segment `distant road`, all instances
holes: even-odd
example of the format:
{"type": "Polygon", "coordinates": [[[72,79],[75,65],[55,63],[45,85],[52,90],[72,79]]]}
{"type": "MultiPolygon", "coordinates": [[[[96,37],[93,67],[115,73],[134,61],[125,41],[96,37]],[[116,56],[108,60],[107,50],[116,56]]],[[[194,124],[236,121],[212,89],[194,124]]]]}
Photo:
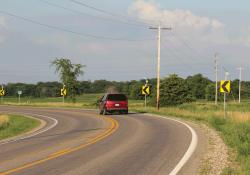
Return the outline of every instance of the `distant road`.
{"type": "MultiPolygon", "coordinates": [[[[112,115],[105,117],[99,116],[96,111],[92,111],[73,109],[53,109],[37,108],[0,106],[0,111],[14,113],[25,114],[45,120],[47,123],[46,127],[30,136],[11,142],[0,145],[0,175],[14,174],[17,175],[69,175],[166,175],[173,171],[190,148],[194,140],[192,133],[188,127],[178,122],[171,120],[139,114],[119,115],[112,115]]],[[[203,143],[198,140],[198,147],[192,146],[195,151],[181,170],[179,174],[196,174],[201,155],[205,148],[203,143]]],[[[200,134],[198,130],[198,137],[200,141],[200,134]]]]}

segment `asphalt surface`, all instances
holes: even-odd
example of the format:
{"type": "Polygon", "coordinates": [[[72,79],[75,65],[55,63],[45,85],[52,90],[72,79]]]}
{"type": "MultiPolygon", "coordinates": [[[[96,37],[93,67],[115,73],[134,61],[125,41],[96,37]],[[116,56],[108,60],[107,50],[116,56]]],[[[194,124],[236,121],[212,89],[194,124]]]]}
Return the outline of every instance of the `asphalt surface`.
{"type": "MultiPolygon", "coordinates": [[[[4,112],[24,114],[38,118],[46,121],[46,127],[37,131],[31,136],[26,136],[19,140],[12,142],[0,143],[0,175],[8,174],[21,175],[105,175],[167,175],[173,170],[189,148],[192,137],[190,130],[185,126],[175,121],[141,114],[117,115],[112,115],[105,117],[98,115],[96,111],[92,111],[72,109],[55,109],[15,107],[0,106],[0,113],[4,112]]],[[[203,143],[199,141],[198,146],[192,157],[188,162],[181,170],[179,174],[196,174],[201,155],[205,148],[203,143]]],[[[198,130],[199,138],[201,135],[198,130]]]]}

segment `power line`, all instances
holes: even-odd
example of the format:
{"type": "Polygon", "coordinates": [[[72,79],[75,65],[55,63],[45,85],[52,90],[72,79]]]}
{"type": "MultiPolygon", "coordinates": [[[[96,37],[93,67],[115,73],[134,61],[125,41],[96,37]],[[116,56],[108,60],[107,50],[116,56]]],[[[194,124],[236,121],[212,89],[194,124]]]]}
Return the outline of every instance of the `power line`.
{"type": "Polygon", "coordinates": [[[172,34],[172,36],[176,37],[179,41],[183,43],[183,45],[187,47],[189,49],[193,51],[196,55],[200,57],[205,57],[201,55],[197,50],[192,47],[182,38],[178,35],[177,35],[176,31],[174,34],[174,32],[170,34],[172,34]]]}
{"type": "Polygon", "coordinates": [[[103,13],[110,16],[115,17],[124,18],[128,21],[133,21],[137,23],[140,23],[146,25],[151,25],[153,24],[146,23],[139,20],[134,19],[130,19],[132,18],[124,15],[118,14],[111,12],[95,7],[79,1],[75,0],[68,0],[71,1],[73,3],[77,4],[90,9],[97,11],[101,13],[103,13]]]}
{"type": "Polygon", "coordinates": [[[48,28],[65,32],[70,33],[81,36],[92,38],[107,40],[124,41],[130,41],[128,42],[135,41],[146,41],[146,39],[144,40],[135,40],[131,39],[117,38],[102,36],[89,34],[87,33],[82,33],[67,29],[59,27],[52,25],[47,24],[36,21],[28,18],[17,15],[1,10],[0,9],[0,13],[16,18],[27,22],[42,26],[48,28]]]}
{"type": "MultiPolygon", "coordinates": [[[[182,49],[177,49],[173,47],[171,47],[172,45],[167,46],[168,45],[163,44],[164,45],[167,47],[166,48],[170,49],[175,52],[175,55],[178,55],[176,56],[184,61],[188,61],[191,60],[195,61],[195,63],[199,65],[204,65],[202,66],[212,68],[208,65],[206,64],[208,63],[202,62],[199,60],[193,58],[195,57],[193,57],[190,55],[189,55],[181,50],[182,49]],[[190,59],[188,60],[181,58],[183,57],[182,54],[183,55],[188,58],[190,59]]],[[[169,41],[165,43],[170,43],[171,45],[172,41],[170,40],[165,38],[164,39],[164,40],[169,41]]]]}
{"type": "Polygon", "coordinates": [[[144,27],[145,29],[145,25],[136,24],[134,23],[126,22],[122,20],[115,19],[102,17],[93,15],[80,11],[76,10],[66,7],[60,5],[55,3],[50,2],[46,0],[39,0],[39,1],[48,5],[51,6],[65,10],[76,14],[87,16],[101,20],[106,20],[104,21],[110,22],[121,23],[129,25],[136,27],[144,27]]]}

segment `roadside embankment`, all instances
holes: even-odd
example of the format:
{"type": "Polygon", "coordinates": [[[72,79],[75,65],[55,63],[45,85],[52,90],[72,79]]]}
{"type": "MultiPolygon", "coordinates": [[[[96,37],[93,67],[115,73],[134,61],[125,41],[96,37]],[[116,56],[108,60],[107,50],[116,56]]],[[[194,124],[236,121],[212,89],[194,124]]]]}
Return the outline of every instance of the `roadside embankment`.
{"type": "MultiPolygon", "coordinates": [[[[236,108],[233,104],[231,110],[229,107],[226,117],[224,117],[224,113],[220,106],[216,107],[215,105],[205,104],[186,104],[175,107],[165,107],[158,110],[152,107],[147,107],[147,110],[143,107],[138,107],[132,106],[130,109],[137,112],[147,112],[167,116],[177,117],[183,119],[191,121],[204,123],[210,127],[215,129],[229,148],[229,163],[227,167],[223,170],[222,174],[225,175],[233,174],[246,175],[250,174],[250,112],[245,107],[242,111],[239,106],[236,112],[236,108]]],[[[210,156],[210,160],[209,164],[212,163],[211,155],[207,155],[208,159],[210,156]]],[[[212,144],[216,143],[216,140],[210,140],[212,144]]]]}
{"type": "Polygon", "coordinates": [[[0,140],[5,139],[11,137],[17,136],[17,135],[25,133],[30,131],[35,128],[39,126],[40,122],[40,121],[33,118],[27,117],[20,115],[8,114],[0,114],[0,140]]]}

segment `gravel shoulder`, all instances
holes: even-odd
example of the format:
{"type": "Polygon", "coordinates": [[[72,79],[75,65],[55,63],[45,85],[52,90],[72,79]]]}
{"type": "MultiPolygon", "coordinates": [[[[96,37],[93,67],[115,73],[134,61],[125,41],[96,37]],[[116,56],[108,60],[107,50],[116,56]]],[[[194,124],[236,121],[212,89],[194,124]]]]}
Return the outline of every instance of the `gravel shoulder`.
{"type": "Polygon", "coordinates": [[[204,130],[208,140],[208,148],[207,152],[202,160],[199,172],[200,175],[220,175],[223,171],[223,169],[229,166],[229,155],[228,148],[224,142],[223,141],[218,132],[217,132],[213,129],[203,124],[200,126],[203,132],[204,130]]]}

